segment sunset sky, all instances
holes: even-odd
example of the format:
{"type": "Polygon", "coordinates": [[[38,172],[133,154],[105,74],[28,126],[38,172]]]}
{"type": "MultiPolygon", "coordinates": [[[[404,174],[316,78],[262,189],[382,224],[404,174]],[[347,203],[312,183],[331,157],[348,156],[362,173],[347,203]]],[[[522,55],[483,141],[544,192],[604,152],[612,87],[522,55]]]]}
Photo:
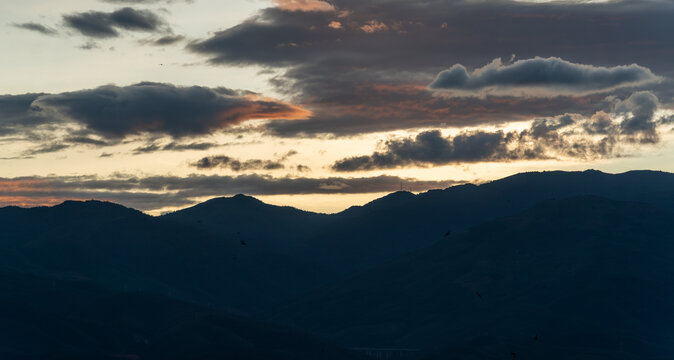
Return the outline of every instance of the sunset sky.
{"type": "Polygon", "coordinates": [[[0,2],[0,206],[56,204],[67,199],[96,199],[114,201],[155,215],[214,197],[245,193],[270,203],[333,213],[401,188],[416,192],[468,182],[482,182],[526,171],[599,169],[611,173],[645,168],[674,172],[674,0],[630,0],[626,1],[390,0],[26,0],[0,2]]]}

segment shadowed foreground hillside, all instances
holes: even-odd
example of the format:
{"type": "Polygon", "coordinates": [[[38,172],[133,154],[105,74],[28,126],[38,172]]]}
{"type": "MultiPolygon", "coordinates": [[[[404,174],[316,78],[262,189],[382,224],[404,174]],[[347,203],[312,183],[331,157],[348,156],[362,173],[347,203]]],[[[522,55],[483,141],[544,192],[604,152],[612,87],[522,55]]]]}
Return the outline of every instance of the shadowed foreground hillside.
{"type": "Polygon", "coordinates": [[[0,359],[51,359],[74,360],[107,359],[154,359],[158,360],[225,359],[257,360],[276,359],[359,359],[359,357],[326,342],[315,339],[297,332],[233,316],[214,310],[156,295],[135,292],[123,293],[108,291],[87,283],[40,278],[0,270],[0,359]]]}

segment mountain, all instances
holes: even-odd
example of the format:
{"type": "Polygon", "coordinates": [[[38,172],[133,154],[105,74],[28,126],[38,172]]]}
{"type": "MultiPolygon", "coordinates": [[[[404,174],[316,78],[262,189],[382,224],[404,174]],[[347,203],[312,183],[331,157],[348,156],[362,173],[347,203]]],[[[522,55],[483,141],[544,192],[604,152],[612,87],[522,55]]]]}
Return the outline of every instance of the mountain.
{"type": "Polygon", "coordinates": [[[92,359],[182,360],[201,359],[239,359],[244,360],[281,359],[359,359],[359,357],[328,343],[300,333],[234,316],[215,310],[161,296],[137,292],[113,292],[85,282],[48,279],[4,270],[0,275],[0,358],[8,360],[49,359],[87,360],[92,359]]]}
{"type": "Polygon", "coordinates": [[[213,233],[239,239],[266,249],[282,252],[293,246],[297,240],[306,238],[328,222],[329,216],[300,210],[288,206],[283,207],[266,204],[255,198],[241,194],[228,198],[215,198],[186,209],[164,215],[161,218],[195,226],[213,233]]]}
{"type": "Polygon", "coordinates": [[[399,346],[422,349],[433,359],[507,359],[513,351],[519,359],[663,359],[673,357],[674,329],[670,326],[674,318],[674,247],[674,214],[651,204],[615,201],[591,196],[582,196],[559,200],[549,200],[518,214],[482,223],[425,249],[412,253],[309,294],[277,310],[272,319],[354,347],[399,346]]]}
{"type": "MultiPolygon", "coordinates": [[[[674,286],[671,265],[674,255],[674,173],[632,172],[614,175],[590,171],[526,173],[479,185],[464,185],[418,194],[398,192],[331,216],[269,205],[243,195],[215,200],[157,218],[119,205],[97,201],[69,201],[53,207],[0,209],[0,274],[6,295],[0,295],[0,310],[7,325],[0,324],[0,358],[22,355],[40,357],[40,351],[54,351],[49,358],[104,358],[109,355],[167,359],[203,347],[197,358],[257,356],[282,359],[274,350],[289,355],[302,352],[293,339],[279,335],[286,347],[273,343],[269,325],[249,320],[270,321],[334,341],[345,347],[419,349],[430,358],[500,359],[515,352],[526,358],[565,359],[581,358],[644,359],[671,358],[673,311],[666,306],[674,302],[674,286]],[[201,314],[197,323],[165,314],[201,314]],[[217,343],[232,344],[235,337],[249,346],[218,348],[217,343]],[[142,347],[136,343],[151,336],[156,347],[142,347]],[[52,293],[44,284],[57,286],[52,293]]],[[[306,358],[325,358],[310,350],[306,358]]],[[[304,338],[309,350],[315,340],[304,338]]]]}
{"type": "Polygon", "coordinates": [[[408,252],[421,249],[441,240],[448,231],[455,233],[487,220],[518,213],[542,201],[581,195],[594,195],[619,200],[644,202],[674,210],[674,174],[654,171],[633,171],[620,174],[609,174],[593,170],[579,172],[556,171],[524,173],[478,185],[470,184],[455,186],[442,190],[433,190],[416,195],[403,191],[393,193],[362,206],[355,206],[337,214],[327,215],[303,212],[292,208],[267,205],[248,197],[220,198],[162,217],[203,229],[216,234],[229,236],[234,233],[268,250],[307,260],[326,271],[322,278],[328,282],[388,261],[408,252]]]}
{"type": "Polygon", "coordinates": [[[60,279],[79,279],[88,280],[109,288],[125,291],[132,290],[163,294],[171,297],[248,313],[257,311],[295,295],[312,287],[318,274],[305,272],[309,266],[299,261],[260,249],[253,243],[243,246],[238,239],[216,235],[185,225],[164,221],[116,204],[94,201],[81,202],[69,201],[57,206],[26,209],[11,207],[0,209],[0,227],[4,228],[0,243],[0,265],[13,270],[60,279]]]}
{"type": "Polygon", "coordinates": [[[265,204],[248,196],[215,199],[193,207],[160,217],[152,217],[116,204],[94,201],[83,202],[69,201],[57,206],[26,209],[11,207],[0,209],[0,225],[5,229],[0,242],[0,265],[17,271],[61,279],[85,279],[109,288],[123,291],[134,290],[158,294],[244,314],[257,316],[303,294],[446,239],[445,234],[451,229],[450,238],[472,225],[502,216],[514,214],[547,199],[588,193],[626,200],[638,200],[674,209],[674,175],[660,172],[633,172],[615,175],[587,171],[570,173],[562,172],[526,173],[480,185],[463,185],[416,195],[406,192],[395,192],[368,204],[331,215],[319,214],[265,204]]]}

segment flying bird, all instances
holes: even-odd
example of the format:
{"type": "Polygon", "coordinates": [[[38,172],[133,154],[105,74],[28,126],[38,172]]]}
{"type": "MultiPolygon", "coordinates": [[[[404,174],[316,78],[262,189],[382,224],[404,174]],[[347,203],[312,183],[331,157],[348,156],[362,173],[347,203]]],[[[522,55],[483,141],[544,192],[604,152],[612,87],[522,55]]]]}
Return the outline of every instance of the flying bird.
{"type": "Polygon", "coordinates": [[[476,291],[475,293],[482,301],[482,294],[481,296],[480,292],[476,291]]]}
{"type": "Polygon", "coordinates": [[[447,231],[444,235],[444,237],[447,237],[451,235],[451,231],[447,231]]]}
{"type": "Polygon", "coordinates": [[[511,357],[512,355],[513,359],[515,359],[517,355],[515,352],[511,352],[511,357]]]}
{"type": "Polygon", "coordinates": [[[243,240],[240,240],[241,245],[244,246],[248,244],[243,240]]]}

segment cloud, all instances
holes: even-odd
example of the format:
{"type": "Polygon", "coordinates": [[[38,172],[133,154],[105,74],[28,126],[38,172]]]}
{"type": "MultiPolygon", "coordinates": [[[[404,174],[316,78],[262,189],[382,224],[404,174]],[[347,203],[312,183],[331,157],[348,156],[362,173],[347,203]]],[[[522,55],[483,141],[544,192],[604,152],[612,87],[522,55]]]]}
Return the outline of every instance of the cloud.
{"type": "Polygon", "coordinates": [[[462,65],[458,64],[439,73],[429,88],[443,93],[449,96],[483,96],[487,94],[505,95],[514,93],[529,96],[545,96],[583,94],[597,92],[602,92],[622,87],[637,86],[662,80],[647,68],[635,64],[611,67],[604,67],[573,63],[556,57],[544,58],[536,57],[531,59],[519,60],[511,64],[503,64],[500,59],[496,59],[487,65],[470,72],[462,65]]]}
{"type": "Polygon", "coordinates": [[[37,148],[31,149],[24,152],[23,155],[27,157],[31,157],[35,155],[42,154],[58,152],[62,150],[66,149],[70,147],[70,145],[64,144],[55,143],[53,144],[49,144],[41,146],[37,148]]]}
{"type": "Polygon", "coordinates": [[[631,135],[630,139],[644,143],[656,143],[660,140],[656,130],[657,123],[655,117],[655,112],[658,108],[659,104],[659,99],[652,93],[647,91],[643,91],[632,94],[629,98],[617,103],[614,111],[624,116],[624,120],[619,124],[623,134],[631,135]]]}
{"type": "Polygon", "coordinates": [[[341,29],[343,26],[341,22],[332,20],[327,26],[333,29],[341,29]]]}
{"type": "Polygon", "coordinates": [[[42,24],[32,22],[28,22],[26,23],[17,23],[13,24],[14,27],[26,30],[37,32],[46,35],[56,35],[58,32],[54,29],[46,26],[42,24]]]}
{"type": "Polygon", "coordinates": [[[527,130],[520,132],[488,131],[467,131],[454,136],[444,137],[438,129],[419,133],[414,138],[391,139],[384,142],[383,149],[370,155],[352,157],[339,160],[332,165],[332,170],[340,172],[365,171],[413,166],[427,166],[485,162],[505,162],[519,160],[542,160],[555,159],[561,156],[586,160],[609,155],[613,150],[614,144],[611,137],[604,137],[599,140],[581,139],[568,139],[555,132],[549,133],[541,137],[537,137],[527,130]]]}
{"type": "Polygon", "coordinates": [[[149,10],[138,10],[128,7],[111,12],[105,12],[95,11],[76,13],[62,16],[66,26],[73,29],[86,36],[96,38],[106,38],[119,36],[119,30],[147,32],[170,32],[170,28],[162,18],[149,10]]]}
{"type": "Polygon", "coordinates": [[[444,138],[439,130],[421,132],[414,138],[392,139],[385,141],[384,150],[368,156],[359,156],[343,159],[336,162],[331,168],[336,171],[350,171],[383,169],[392,168],[415,164],[441,164],[486,161],[501,161],[507,159],[506,134],[501,131],[491,133],[482,131],[468,132],[452,137],[444,138]]]}
{"type": "MultiPolygon", "coordinates": [[[[268,125],[268,132],[280,136],[352,135],[361,133],[426,127],[467,126],[551,116],[567,112],[590,116],[600,110],[611,112],[611,104],[602,101],[609,94],[622,96],[636,89],[623,88],[629,81],[593,81],[590,86],[579,91],[560,90],[565,95],[546,98],[523,98],[516,92],[469,99],[448,99],[435,96],[427,87],[448,64],[462,64],[468,69],[480,68],[495,58],[510,58],[513,53],[523,59],[560,58],[582,67],[613,70],[623,65],[638,75],[650,72],[666,78],[674,76],[669,59],[674,40],[669,34],[674,32],[674,3],[645,1],[634,2],[614,1],[599,3],[561,1],[542,3],[513,1],[361,0],[336,0],[330,2],[338,10],[330,12],[287,11],[277,8],[264,9],[255,16],[237,25],[188,44],[188,50],[205,57],[213,65],[254,65],[277,69],[282,73],[270,79],[275,90],[292,98],[293,102],[312,109],[314,116],[298,122],[275,120],[268,125]],[[366,34],[360,27],[374,19],[390,29],[366,34]],[[341,24],[338,31],[328,25],[334,22],[341,24]]],[[[659,83],[640,85],[668,101],[671,97],[662,94],[669,89],[659,83]]]]}
{"type": "Polygon", "coordinates": [[[539,118],[532,121],[528,129],[517,131],[465,131],[453,136],[443,136],[439,130],[424,131],[414,137],[398,138],[391,138],[381,143],[380,150],[368,155],[349,157],[336,161],[332,166],[332,170],[340,172],[363,171],[413,166],[426,166],[484,162],[502,162],[524,160],[568,159],[583,160],[623,156],[619,149],[619,145],[642,144],[653,144],[658,142],[659,138],[656,126],[663,122],[655,118],[655,112],[658,108],[658,98],[650,92],[636,92],[625,99],[616,101],[613,114],[600,111],[588,118],[578,114],[569,114],[548,118],[539,118]]]}
{"type": "Polygon", "coordinates": [[[335,7],[331,4],[325,1],[317,0],[274,0],[272,1],[281,9],[289,11],[320,12],[331,11],[335,11],[335,7]]]}
{"type": "MultiPolygon", "coordinates": [[[[251,170],[276,170],[285,168],[285,162],[291,157],[297,154],[297,152],[292,150],[273,160],[251,159],[242,161],[225,155],[220,155],[204,157],[190,165],[202,170],[218,168],[226,168],[237,172],[251,170]]],[[[296,168],[299,171],[306,171],[307,167],[300,165],[296,168]]]]}
{"type": "Polygon", "coordinates": [[[100,48],[99,44],[97,42],[93,41],[87,41],[87,42],[77,47],[80,49],[83,50],[92,50],[100,48]]]}
{"type": "Polygon", "coordinates": [[[236,172],[250,170],[271,170],[284,169],[285,165],[278,161],[274,160],[269,160],[253,159],[242,161],[223,155],[219,155],[217,156],[211,156],[202,158],[190,165],[200,169],[227,168],[236,172]]]}
{"type": "Polygon", "coordinates": [[[170,4],[180,2],[188,3],[192,3],[196,0],[100,0],[103,2],[115,4],[148,4],[165,3],[170,4]]]}
{"type": "Polygon", "coordinates": [[[185,143],[171,142],[163,145],[155,143],[151,143],[134,149],[133,152],[135,154],[143,154],[152,153],[160,151],[187,151],[196,150],[201,151],[210,149],[221,145],[217,143],[205,142],[197,142],[185,143]]]}
{"type": "Polygon", "coordinates": [[[159,38],[145,41],[141,42],[157,46],[163,46],[172,45],[181,42],[185,40],[185,36],[181,35],[166,35],[159,38]]]}
{"type": "Polygon", "coordinates": [[[100,139],[98,139],[87,136],[72,135],[65,138],[64,141],[68,143],[77,144],[90,145],[98,147],[116,145],[118,142],[110,142],[100,139]]]}
{"type": "Polygon", "coordinates": [[[365,24],[360,27],[361,30],[367,33],[373,33],[377,32],[386,31],[389,29],[387,25],[382,22],[375,20],[370,20],[365,24]]]}
{"type": "Polygon", "coordinates": [[[32,112],[32,106],[33,102],[45,94],[23,94],[21,95],[0,95],[0,130],[3,135],[10,135],[16,133],[19,127],[31,128],[44,123],[48,121],[32,112]]]}
{"type": "Polygon", "coordinates": [[[93,89],[55,94],[31,94],[11,96],[0,96],[0,116],[0,128],[5,128],[9,131],[27,131],[36,126],[46,124],[75,124],[84,128],[84,132],[105,137],[107,141],[123,138],[130,135],[148,133],[171,136],[175,138],[211,134],[248,120],[277,118],[292,119],[301,119],[310,115],[309,111],[293,105],[262,97],[249,92],[223,88],[183,87],[167,84],[146,82],[123,87],[111,85],[103,86],[93,89]]]}
{"type": "Polygon", "coordinates": [[[351,178],[332,177],[327,178],[286,177],[282,178],[253,174],[234,176],[219,176],[191,175],[186,177],[166,176],[156,176],[140,177],[128,175],[120,175],[108,178],[93,176],[68,176],[0,178],[0,206],[30,206],[53,205],[69,199],[82,200],[94,199],[112,201],[128,206],[147,211],[170,207],[191,205],[195,203],[197,198],[233,195],[241,193],[251,195],[339,194],[348,194],[390,192],[397,190],[402,181],[409,188],[418,191],[448,187],[464,182],[451,180],[439,181],[428,181],[390,176],[351,178]]]}

